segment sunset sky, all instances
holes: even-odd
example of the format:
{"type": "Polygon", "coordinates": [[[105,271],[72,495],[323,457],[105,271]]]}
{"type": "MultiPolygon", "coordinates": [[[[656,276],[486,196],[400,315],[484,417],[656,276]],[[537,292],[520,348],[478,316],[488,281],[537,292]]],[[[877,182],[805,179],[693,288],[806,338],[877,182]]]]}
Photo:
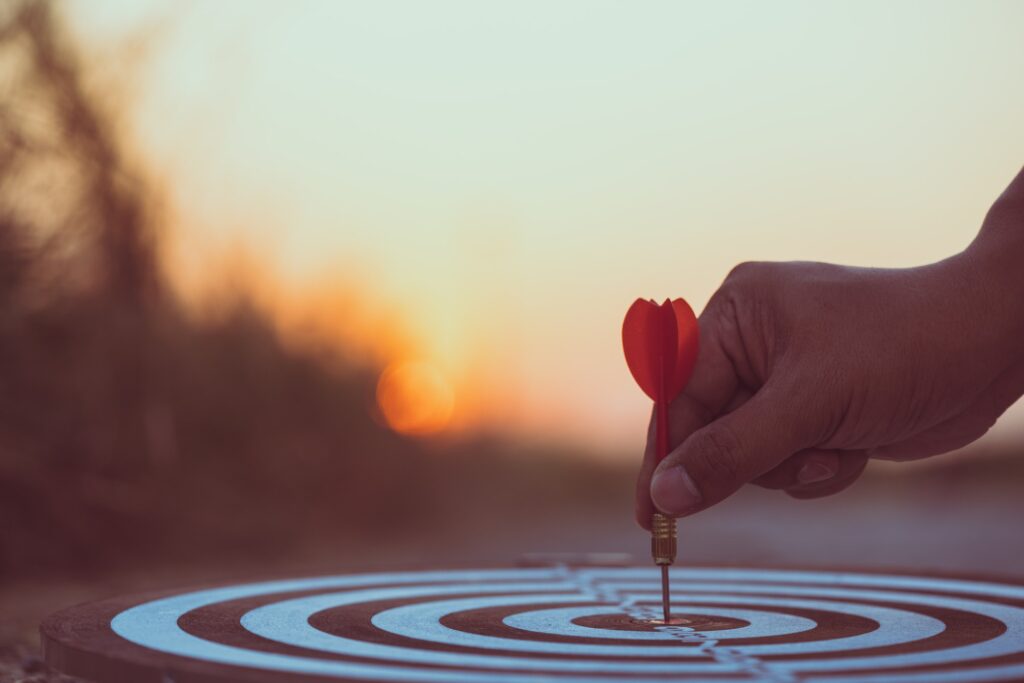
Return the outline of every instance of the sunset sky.
{"type": "MultiPolygon", "coordinates": [[[[943,258],[967,245],[992,200],[1024,162],[1024,3],[1018,2],[513,2],[173,2],[169,0],[70,0],[69,25],[98,61],[115,58],[125,41],[148,35],[147,51],[131,66],[136,90],[127,123],[149,166],[168,186],[175,219],[171,269],[184,288],[216,285],[215,269],[240,248],[284,316],[310,315],[395,359],[425,368],[452,404],[452,430],[491,425],[536,437],[564,439],[612,456],[637,457],[649,405],[626,371],[618,338],[622,315],[635,297],[685,296],[698,312],[732,265],[745,260],[819,260],[861,265],[908,266],[943,258]]],[[[1024,432],[1019,408],[1001,431],[1024,432]]]]}

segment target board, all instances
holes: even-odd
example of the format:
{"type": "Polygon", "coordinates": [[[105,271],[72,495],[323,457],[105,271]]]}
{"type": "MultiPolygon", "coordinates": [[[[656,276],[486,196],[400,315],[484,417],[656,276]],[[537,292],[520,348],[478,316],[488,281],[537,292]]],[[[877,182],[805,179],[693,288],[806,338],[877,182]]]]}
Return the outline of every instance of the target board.
{"type": "Polygon", "coordinates": [[[353,574],[244,584],[86,604],[51,616],[42,625],[46,661],[57,670],[98,682],[167,683],[357,680],[396,683],[500,683],[703,680],[707,681],[948,682],[1024,680],[1024,586],[988,581],[888,574],[723,568],[672,568],[672,605],[683,624],[660,624],[660,576],[654,568],[555,567],[353,574]]]}

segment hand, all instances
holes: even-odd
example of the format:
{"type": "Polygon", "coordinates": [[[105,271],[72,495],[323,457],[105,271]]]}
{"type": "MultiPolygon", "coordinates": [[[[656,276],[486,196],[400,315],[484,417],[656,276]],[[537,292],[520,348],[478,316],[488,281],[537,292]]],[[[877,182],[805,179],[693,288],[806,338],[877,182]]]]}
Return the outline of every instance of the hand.
{"type": "Polygon", "coordinates": [[[927,457],[963,447],[984,434],[1024,390],[1024,265],[1024,172],[989,213],[979,238],[964,252],[939,263],[908,269],[867,269],[816,263],[747,263],[734,269],[700,315],[700,356],[688,387],[670,406],[670,443],[676,446],[659,466],[654,462],[653,441],[649,439],[637,487],[637,518],[646,529],[655,507],[672,516],[688,515],[717,503],[748,482],[784,490],[795,498],[813,498],[838,492],[857,480],[869,458],[908,460],[927,457]]]}

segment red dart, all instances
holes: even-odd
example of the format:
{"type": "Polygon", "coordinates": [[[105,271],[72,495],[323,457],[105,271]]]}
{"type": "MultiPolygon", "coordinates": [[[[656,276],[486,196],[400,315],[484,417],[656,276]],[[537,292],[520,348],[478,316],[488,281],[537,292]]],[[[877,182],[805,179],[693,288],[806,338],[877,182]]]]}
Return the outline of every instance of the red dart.
{"type": "MultiPolygon", "coordinates": [[[[692,373],[697,359],[699,344],[699,333],[697,320],[690,306],[682,298],[671,301],[667,299],[659,306],[654,300],[637,299],[627,312],[623,325],[622,338],[627,364],[634,378],[644,392],[655,403],[655,429],[656,461],[660,462],[667,454],[669,441],[668,405],[685,387],[692,373]]],[[[668,568],[674,561],[676,553],[675,520],[655,512],[652,518],[652,556],[662,573],[662,597],[664,623],[670,623],[668,568]]]]}
{"type": "Polygon", "coordinates": [[[684,389],[691,375],[697,359],[699,340],[697,319],[685,300],[679,298],[672,301],[666,299],[660,306],[652,300],[637,299],[627,312],[622,329],[623,346],[628,367],[644,393],[656,403],[656,454],[658,462],[667,455],[668,447],[667,409],[672,400],[684,389]]]}

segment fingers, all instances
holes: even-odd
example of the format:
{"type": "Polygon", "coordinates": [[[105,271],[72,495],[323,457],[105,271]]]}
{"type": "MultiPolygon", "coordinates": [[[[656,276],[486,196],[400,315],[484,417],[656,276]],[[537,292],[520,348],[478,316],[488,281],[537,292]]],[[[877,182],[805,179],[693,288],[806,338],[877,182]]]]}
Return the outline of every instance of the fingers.
{"type": "Polygon", "coordinates": [[[868,459],[867,451],[848,451],[813,449],[808,449],[792,455],[775,468],[751,482],[764,488],[784,490],[788,495],[798,499],[807,499],[827,496],[844,490],[860,477],[864,470],[868,459]]]}
{"type": "Polygon", "coordinates": [[[653,503],[662,512],[675,516],[691,514],[721,501],[746,483],[772,470],[795,453],[811,446],[817,439],[812,411],[794,401],[794,393],[779,382],[770,382],[743,405],[694,432],[656,468],[650,490],[653,503]]]}
{"type": "Polygon", "coordinates": [[[861,475],[865,469],[868,459],[866,452],[862,451],[843,451],[838,455],[839,470],[833,477],[815,482],[802,484],[786,489],[786,493],[795,499],[812,499],[836,494],[852,485],[861,475]]]}
{"type": "Polygon", "coordinates": [[[801,486],[814,484],[832,479],[840,472],[840,458],[839,451],[831,450],[807,449],[794,454],[772,469],[755,479],[752,483],[770,489],[789,489],[801,486]]]}
{"type": "MultiPolygon", "coordinates": [[[[720,332],[722,328],[719,307],[711,302],[699,318],[700,340],[698,359],[692,376],[684,392],[669,406],[669,445],[675,446],[681,443],[694,432],[707,424],[729,406],[737,392],[738,378],[721,342],[720,332]]],[[[647,445],[636,485],[635,509],[637,522],[645,529],[649,529],[651,516],[655,510],[650,493],[651,478],[658,464],[654,447],[654,423],[652,419],[649,427],[647,445]]]]}

